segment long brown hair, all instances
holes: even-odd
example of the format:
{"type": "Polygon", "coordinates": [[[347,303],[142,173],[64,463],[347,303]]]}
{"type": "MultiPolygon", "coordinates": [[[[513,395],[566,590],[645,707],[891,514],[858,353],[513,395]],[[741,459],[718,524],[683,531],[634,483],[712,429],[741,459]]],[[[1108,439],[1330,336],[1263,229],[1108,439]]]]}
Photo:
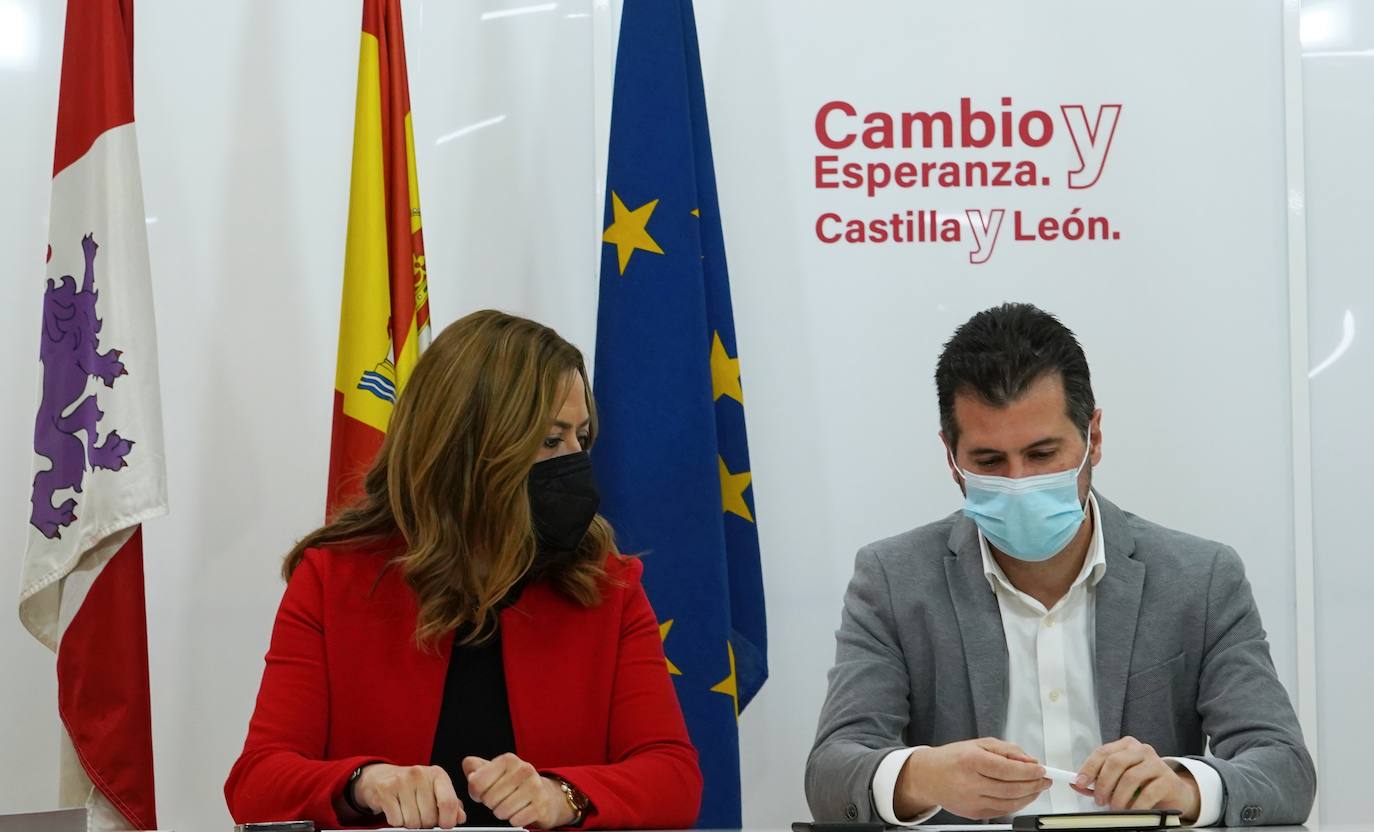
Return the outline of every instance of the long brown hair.
{"type": "MultiPolygon", "coordinates": [[[[422,355],[396,403],[377,459],[365,478],[362,497],[296,544],[284,561],[283,574],[288,580],[309,547],[372,543],[400,536],[405,548],[392,562],[420,599],[416,638],[423,644],[457,627],[465,642],[480,641],[494,632],[500,603],[535,563],[536,549],[526,482],[543,438],[569,390],[570,373],[577,372],[587,384],[583,355],[548,326],[490,309],[470,314],[447,327],[422,355]]],[[[611,526],[598,514],[575,556],[541,575],[562,595],[586,607],[599,603],[604,559],[615,547],[611,526]]],[[[596,439],[597,419],[588,384],[589,444],[596,439]]]]}

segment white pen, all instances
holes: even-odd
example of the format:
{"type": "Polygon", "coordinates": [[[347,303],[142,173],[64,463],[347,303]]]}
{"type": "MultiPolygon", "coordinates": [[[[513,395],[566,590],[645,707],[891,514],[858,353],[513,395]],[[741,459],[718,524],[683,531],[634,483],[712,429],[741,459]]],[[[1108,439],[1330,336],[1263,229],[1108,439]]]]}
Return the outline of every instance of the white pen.
{"type": "Polygon", "coordinates": [[[1045,770],[1045,778],[1049,779],[1052,781],[1070,784],[1074,783],[1079,776],[1079,773],[1056,768],[1049,766],[1042,766],[1045,770]]]}

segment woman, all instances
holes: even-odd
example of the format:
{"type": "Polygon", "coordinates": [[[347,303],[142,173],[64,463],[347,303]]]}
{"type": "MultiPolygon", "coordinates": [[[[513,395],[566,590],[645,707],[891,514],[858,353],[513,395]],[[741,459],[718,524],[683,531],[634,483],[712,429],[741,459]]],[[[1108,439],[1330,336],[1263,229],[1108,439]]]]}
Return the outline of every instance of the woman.
{"type": "Polygon", "coordinates": [[[309,819],[322,828],[382,824],[409,827],[510,824],[519,827],[655,828],[691,826],[697,816],[703,782],[667,670],[656,620],[641,586],[641,563],[615,553],[612,529],[596,512],[599,501],[586,452],[595,438],[596,422],[581,353],[546,326],[485,310],[453,323],[425,351],[395,407],[386,437],[359,501],[300,542],[285,559],[286,586],[245,746],[224,787],[231,813],[238,822],[309,819]]]}

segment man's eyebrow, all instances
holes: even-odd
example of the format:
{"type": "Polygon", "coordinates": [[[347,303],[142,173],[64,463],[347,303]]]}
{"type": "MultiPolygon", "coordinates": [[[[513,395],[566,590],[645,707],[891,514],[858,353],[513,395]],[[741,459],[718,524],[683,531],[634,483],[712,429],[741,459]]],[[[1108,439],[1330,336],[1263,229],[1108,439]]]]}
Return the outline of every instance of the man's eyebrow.
{"type": "MultiPolygon", "coordinates": [[[[1062,443],[1063,439],[1056,437],[1044,437],[1020,449],[1021,452],[1025,452],[1051,445],[1062,443]]],[[[968,452],[971,456],[984,455],[1004,455],[1006,452],[1001,449],[993,448],[974,448],[968,452]]]]}

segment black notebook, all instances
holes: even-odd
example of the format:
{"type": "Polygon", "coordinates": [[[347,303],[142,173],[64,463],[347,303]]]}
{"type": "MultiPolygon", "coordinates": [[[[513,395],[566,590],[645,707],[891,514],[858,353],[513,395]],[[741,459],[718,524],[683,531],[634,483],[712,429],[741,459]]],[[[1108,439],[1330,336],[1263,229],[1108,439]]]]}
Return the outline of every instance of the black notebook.
{"type": "Polygon", "coordinates": [[[1013,820],[1012,828],[1018,832],[1039,832],[1043,830],[1152,830],[1182,827],[1179,810],[1144,810],[1094,813],[1071,813],[1028,815],[1018,815],[1013,820]]]}

